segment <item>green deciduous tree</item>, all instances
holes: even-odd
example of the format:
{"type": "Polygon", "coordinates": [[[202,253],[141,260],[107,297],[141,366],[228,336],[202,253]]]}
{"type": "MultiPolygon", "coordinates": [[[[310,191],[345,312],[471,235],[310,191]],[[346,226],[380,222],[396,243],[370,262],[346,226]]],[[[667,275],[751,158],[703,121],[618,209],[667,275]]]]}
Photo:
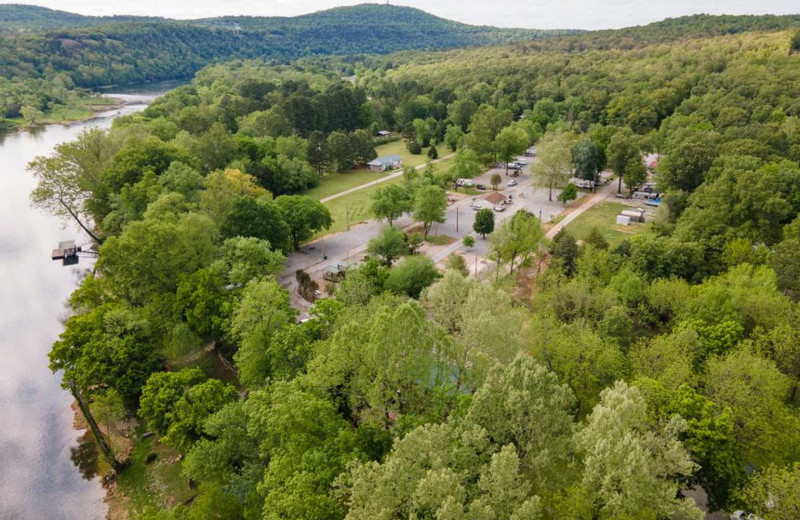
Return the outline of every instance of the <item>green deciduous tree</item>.
{"type": "Polygon", "coordinates": [[[508,165],[510,161],[520,154],[524,152],[530,143],[530,139],[528,135],[522,128],[515,126],[508,126],[501,131],[495,138],[494,145],[498,158],[505,163],[506,175],[508,172],[508,165]]]}
{"type": "Polygon", "coordinates": [[[490,179],[490,183],[492,186],[493,190],[497,190],[498,186],[502,183],[502,177],[498,172],[497,174],[496,172],[491,175],[490,179]]]}
{"type": "Polygon", "coordinates": [[[264,199],[257,199],[250,197],[240,197],[233,203],[229,212],[225,215],[220,227],[221,234],[224,238],[249,237],[265,240],[278,249],[285,251],[289,251],[292,244],[291,230],[289,226],[284,220],[284,212],[275,202],[264,199]]]}
{"type": "Polygon", "coordinates": [[[712,138],[699,133],[671,146],[666,151],[666,156],[660,161],[658,169],[658,180],[664,187],[683,190],[689,192],[697,188],[703,181],[706,173],[710,168],[717,152],[716,152],[712,138]]]}
{"type": "Polygon", "coordinates": [[[789,378],[780,372],[772,362],[759,357],[744,347],[719,358],[708,360],[708,374],[706,380],[708,396],[720,405],[730,407],[734,418],[734,433],[738,452],[744,462],[764,466],[789,460],[797,455],[798,431],[797,419],[785,404],[791,385],[789,378]]]}
{"type": "Polygon", "coordinates": [[[327,149],[327,141],[323,133],[318,130],[316,130],[309,135],[308,144],[308,149],[306,158],[309,163],[317,173],[320,178],[327,167],[328,156],[327,149]]]}
{"type": "Polygon", "coordinates": [[[455,151],[459,148],[459,144],[463,138],[464,134],[460,127],[453,125],[447,126],[447,129],[444,138],[444,143],[449,147],[451,151],[455,151]]]}
{"type": "Polygon", "coordinates": [[[381,230],[377,236],[369,241],[367,249],[370,254],[380,256],[387,266],[391,266],[393,261],[408,252],[405,235],[401,230],[388,226],[381,230]]]}
{"type": "Polygon", "coordinates": [[[618,192],[621,192],[622,182],[625,168],[632,159],[640,156],[639,142],[637,138],[629,128],[625,128],[617,131],[611,138],[608,145],[607,155],[610,166],[619,177],[618,192]]]}
{"type": "Polygon", "coordinates": [[[590,137],[586,137],[572,148],[572,159],[575,170],[576,177],[597,182],[597,174],[605,167],[606,159],[605,150],[594,142],[590,137]]]}
{"type": "Polygon", "coordinates": [[[771,466],[766,468],[757,474],[753,478],[742,491],[741,498],[747,505],[749,510],[765,520],[786,520],[800,516],[800,487],[798,483],[800,479],[800,464],[795,463],[787,467],[771,466]]]}
{"type": "Polygon", "coordinates": [[[402,186],[394,184],[388,186],[382,187],[375,191],[372,198],[371,209],[373,214],[378,218],[385,218],[392,227],[393,222],[412,209],[412,201],[407,190],[402,186]]]}
{"type": "Polygon", "coordinates": [[[446,194],[445,190],[438,186],[432,185],[428,185],[419,188],[415,194],[414,201],[414,219],[423,225],[424,236],[427,237],[434,223],[441,223],[445,222],[445,213],[447,206],[446,194]]]}
{"type": "Polygon", "coordinates": [[[142,390],[138,414],[146,423],[148,427],[153,429],[161,435],[165,435],[173,421],[173,414],[176,405],[186,390],[204,381],[206,378],[200,369],[185,369],[175,372],[157,372],[151,375],[142,390]]]}
{"type": "Polygon", "coordinates": [[[576,405],[575,399],[569,387],[559,382],[557,376],[525,355],[519,354],[507,367],[495,366],[484,383],[476,393],[465,420],[484,428],[492,441],[501,445],[513,445],[516,449],[523,474],[537,484],[536,489],[542,489],[545,483],[551,483],[559,480],[559,468],[568,460],[574,425],[573,419],[576,405]]]}
{"type": "Polygon", "coordinates": [[[332,224],[332,219],[328,208],[318,201],[310,197],[302,196],[290,196],[284,195],[275,199],[275,204],[280,210],[283,220],[288,226],[291,239],[295,250],[299,248],[301,242],[310,238],[314,232],[329,228],[332,224]]]}
{"type": "Polygon", "coordinates": [[[335,131],[330,134],[327,138],[326,145],[327,159],[333,170],[340,173],[352,169],[355,157],[355,153],[352,147],[350,138],[345,132],[335,131]]]}
{"type": "Polygon", "coordinates": [[[676,499],[679,486],[676,477],[690,475],[695,467],[677,437],[685,428],[685,420],[673,418],[657,430],[647,429],[647,407],[638,389],[618,381],[613,387],[602,391],[600,402],[588,417],[586,427],[576,435],[576,445],[584,456],[584,470],[582,484],[591,505],[592,516],[596,518],[630,519],[672,517],[703,519],[703,514],[691,499],[676,499]]]}
{"type": "Polygon", "coordinates": [[[407,258],[404,262],[390,271],[389,276],[386,281],[386,288],[399,294],[405,294],[413,298],[418,298],[423,289],[432,284],[440,275],[432,260],[425,256],[419,256],[415,255],[407,258]]]}
{"type": "Polygon", "coordinates": [[[120,305],[105,304],[87,313],[73,316],[67,320],[65,330],[54,345],[49,355],[51,370],[64,370],[64,385],[73,382],[79,389],[106,388],[115,390],[129,409],[135,409],[141,389],[150,375],[161,368],[161,361],[150,325],[141,311],[120,305]]]}
{"type": "Polygon", "coordinates": [[[499,261],[510,261],[510,270],[513,274],[514,263],[519,256],[522,262],[529,256],[537,253],[544,235],[539,218],[524,210],[519,210],[511,218],[505,221],[493,232],[490,238],[490,246],[499,261]]]}
{"type": "Polygon", "coordinates": [[[273,342],[274,333],[286,326],[294,320],[295,312],[290,306],[288,293],[273,279],[257,279],[251,281],[244,289],[241,300],[233,315],[231,329],[233,336],[240,341],[240,346],[234,358],[239,370],[239,379],[245,386],[256,387],[263,383],[275,368],[272,360],[275,355],[273,349],[281,347],[273,342]]]}
{"type": "Polygon", "coordinates": [[[572,183],[568,183],[561,192],[558,196],[558,201],[564,203],[565,205],[572,201],[576,199],[578,194],[576,186],[572,183]]]}
{"type": "Polygon", "coordinates": [[[485,208],[478,210],[475,216],[475,220],[473,226],[474,231],[480,234],[484,238],[494,231],[495,223],[495,216],[491,209],[485,208]]]}
{"type": "Polygon", "coordinates": [[[170,424],[166,435],[163,440],[185,454],[204,434],[203,425],[206,419],[229,403],[238,399],[238,394],[233,386],[216,379],[210,379],[202,383],[197,384],[187,389],[174,405],[174,408],[170,415],[170,424]]]}
{"type": "Polygon", "coordinates": [[[144,304],[159,293],[175,291],[182,276],[190,274],[209,263],[216,250],[214,243],[216,236],[214,225],[206,216],[194,213],[184,213],[176,221],[149,219],[131,223],[119,237],[110,237],[100,249],[101,255],[96,267],[109,281],[114,291],[134,304],[144,304]]]}
{"type": "Polygon", "coordinates": [[[109,138],[102,130],[90,130],[80,135],[77,140],[56,146],[54,155],[47,157],[38,157],[27,166],[37,181],[37,185],[30,195],[33,205],[64,220],[73,220],[91,237],[98,242],[102,239],[94,225],[96,219],[102,217],[94,206],[96,202],[94,197],[105,190],[105,183],[103,172],[119,148],[117,140],[109,138]]]}
{"type": "Polygon", "coordinates": [[[624,169],[623,176],[626,184],[629,189],[631,194],[647,181],[647,170],[642,160],[638,156],[631,159],[625,167],[624,169]]]}
{"type": "Polygon", "coordinates": [[[563,186],[571,176],[572,168],[571,147],[574,139],[571,134],[561,131],[546,133],[537,145],[537,158],[532,167],[532,175],[537,186],[549,189],[549,199],[551,202],[553,189],[563,186]]]}

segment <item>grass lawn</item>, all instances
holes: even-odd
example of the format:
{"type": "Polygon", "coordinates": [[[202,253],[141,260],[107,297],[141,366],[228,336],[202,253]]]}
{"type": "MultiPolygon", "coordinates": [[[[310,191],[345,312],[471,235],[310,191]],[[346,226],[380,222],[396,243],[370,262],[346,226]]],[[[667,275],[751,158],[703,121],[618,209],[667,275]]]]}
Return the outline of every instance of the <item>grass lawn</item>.
{"type": "Polygon", "coordinates": [[[616,224],[616,217],[620,211],[630,208],[630,206],[614,202],[603,202],[586,211],[566,226],[567,230],[578,240],[584,240],[588,235],[592,227],[598,227],[612,248],[624,240],[638,234],[649,233],[651,229],[647,223],[632,223],[628,226],[621,226],[616,224]]]}
{"type": "Polygon", "coordinates": [[[456,240],[456,239],[447,235],[437,235],[429,234],[429,236],[424,240],[429,243],[436,246],[444,246],[453,244],[456,240]]]}
{"type": "MultiPolygon", "coordinates": [[[[403,161],[403,166],[417,166],[424,163],[428,160],[427,153],[428,149],[427,147],[422,149],[422,153],[415,155],[411,154],[406,148],[405,141],[402,140],[380,145],[375,148],[378,157],[395,154],[400,155],[403,161]]],[[[440,155],[446,155],[446,147],[441,145],[440,155]]]]}
{"type": "Polygon", "coordinates": [[[43,122],[52,122],[57,123],[75,121],[91,117],[95,114],[93,110],[84,106],[59,106],[54,108],[52,111],[45,113],[42,119],[43,122]]]}
{"type": "Polygon", "coordinates": [[[333,221],[333,225],[329,230],[320,232],[315,235],[312,240],[328,234],[345,231],[348,220],[347,216],[349,212],[349,222],[351,226],[369,219],[374,218],[370,208],[372,195],[376,190],[391,184],[398,184],[404,182],[401,176],[383,183],[369,187],[344,196],[325,203],[331,214],[333,221]]]}
{"type": "MultiPolygon", "coordinates": [[[[319,185],[304,192],[303,195],[319,200],[382,178],[393,172],[373,172],[367,168],[362,168],[341,173],[336,173],[323,176],[319,185]]],[[[388,143],[375,148],[378,156],[397,154],[402,156],[404,165],[418,166],[425,163],[427,159],[426,151],[419,155],[411,155],[405,147],[404,141],[388,143]]],[[[435,165],[439,171],[447,171],[451,166],[452,158],[440,162],[435,165]]]]}
{"type": "Polygon", "coordinates": [[[171,508],[192,498],[196,494],[189,487],[187,478],[181,475],[181,462],[175,460],[178,454],[166,446],[156,442],[151,438],[140,438],[144,430],[140,428],[136,435],[137,441],[131,454],[130,464],[119,474],[117,492],[127,499],[125,506],[132,511],[141,512],[146,506],[167,507],[171,508]],[[147,465],[147,458],[152,453],[156,454],[156,460],[147,465]]]}
{"type": "MultiPolygon", "coordinates": [[[[331,213],[333,224],[329,230],[320,232],[314,235],[311,240],[333,233],[344,231],[347,225],[349,216],[349,225],[353,225],[374,218],[370,209],[372,196],[379,188],[404,182],[401,176],[376,185],[368,187],[324,203],[331,213]]],[[[386,175],[386,173],[376,173],[365,171],[358,171],[325,177],[320,185],[303,194],[320,199],[366,183],[386,175]]],[[[438,171],[447,171],[452,165],[452,158],[435,164],[438,171]]]]}
{"type": "Polygon", "coordinates": [[[303,194],[318,200],[334,195],[341,192],[382,178],[390,174],[390,172],[381,173],[372,171],[368,169],[360,169],[342,173],[336,173],[323,176],[319,185],[304,192],[303,194]]]}

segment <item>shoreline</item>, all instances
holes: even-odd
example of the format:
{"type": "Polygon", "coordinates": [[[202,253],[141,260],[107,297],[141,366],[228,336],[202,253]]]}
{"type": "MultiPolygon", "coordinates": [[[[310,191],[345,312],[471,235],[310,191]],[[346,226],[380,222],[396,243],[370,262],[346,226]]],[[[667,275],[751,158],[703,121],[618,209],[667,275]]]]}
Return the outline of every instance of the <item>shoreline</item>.
{"type": "Polygon", "coordinates": [[[110,96],[102,96],[106,99],[115,101],[107,105],[88,105],[87,109],[92,111],[92,114],[75,119],[61,120],[52,120],[44,118],[44,122],[35,124],[31,126],[19,125],[5,129],[0,129],[0,134],[13,135],[58,125],[68,127],[77,124],[88,122],[102,117],[104,113],[121,109],[133,103],[133,102],[110,96]]]}

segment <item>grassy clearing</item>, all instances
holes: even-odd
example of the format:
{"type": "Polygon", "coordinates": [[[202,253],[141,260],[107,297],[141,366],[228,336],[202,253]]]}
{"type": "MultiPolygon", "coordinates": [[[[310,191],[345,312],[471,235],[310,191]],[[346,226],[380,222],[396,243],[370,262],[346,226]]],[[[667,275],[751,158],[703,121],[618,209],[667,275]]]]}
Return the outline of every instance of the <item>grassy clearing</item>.
{"type": "Polygon", "coordinates": [[[165,507],[172,507],[177,504],[187,502],[196,494],[191,490],[187,479],[181,475],[181,462],[177,460],[177,454],[169,448],[155,441],[153,437],[141,438],[142,430],[137,431],[137,438],[132,452],[129,464],[118,477],[118,498],[124,501],[127,509],[140,513],[146,506],[165,507]],[[147,464],[148,457],[155,453],[155,460],[147,464]]]}
{"type": "Polygon", "coordinates": [[[616,224],[616,217],[623,209],[630,209],[630,206],[614,202],[602,202],[582,214],[566,226],[567,230],[578,240],[584,240],[594,226],[598,227],[612,248],[624,240],[638,234],[649,233],[650,229],[648,223],[633,223],[628,226],[621,226],[616,224]]]}
{"type": "Polygon", "coordinates": [[[41,122],[48,123],[59,123],[76,121],[92,117],[94,114],[94,110],[84,106],[58,106],[51,111],[44,114],[41,122]]]}
{"type": "MultiPolygon", "coordinates": [[[[424,163],[428,160],[427,153],[428,149],[427,147],[422,149],[422,153],[415,155],[411,154],[407,149],[404,141],[401,140],[377,146],[375,149],[378,157],[395,154],[400,155],[403,161],[403,166],[417,166],[424,163]]],[[[444,149],[439,152],[444,155],[444,149]]]]}
{"type": "MultiPolygon", "coordinates": [[[[366,167],[341,173],[336,173],[323,176],[319,185],[306,191],[302,194],[319,200],[336,194],[383,178],[392,172],[373,172],[366,167]]],[[[426,148],[421,155],[411,155],[405,147],[404,142],[399,141],[377,146],[376,151],[379,157],[394,154],[402,155],[404,165],[418,166],[427,162],[426,148]]],[[[446,171],[452,166],[452,158],[440,162],[435,165],[438,171],[446,171]]]]}
{"type": "Polygon", "coordinates": [[[390,184],[396,184],[404,182],[402,177],[397,177],[386,182],[360,190],[325,203],[331,213],[334,222],[332,226],[329,230],[318,233],[312,238],[318,238],[325,235],[342,231],[346,229],[349,213],[349,223],[351,226],[369,219],[374,218],[370,208],[372,195],[375,191],[390,184]]]}
{"type": "MultiPolygon", "coordinates": [[[[330,234],[346,230],[347,224],[353,225],[374,218],[370,208],[372,196],[378,189],[389,185],[403,183],[403,176],[366,188],[324,203],[331,213],[334,222],[329,230],[317,233],[311,240],[330,234]]],[[[447,171],[452,165],[452,159],[447,159],[435,164],[438,171],[447,171]]],[[[334,194],[350,188],[344,188],[329,194],[334,194]]],[[[341,176],[354,175],[349,173],[341,174],[341,176]]],[[[310,196],[313,190],[304,193],[310,196]]],[[[371,175],[386,175],[386,174],[373,174],[371,175]]],[[[321,186],[313,189],[318,190],[321,186]]]]}
{"type": "Polygon", "coordinates": [[[323,176],[319,185],[306,191],[302,194],[318,200],[328,197],[347,190],[382,178],[389,174],[389,172],[384,173],[374,172],[368,169],[361,169],[340,173],[336,173],[323,176]]]}

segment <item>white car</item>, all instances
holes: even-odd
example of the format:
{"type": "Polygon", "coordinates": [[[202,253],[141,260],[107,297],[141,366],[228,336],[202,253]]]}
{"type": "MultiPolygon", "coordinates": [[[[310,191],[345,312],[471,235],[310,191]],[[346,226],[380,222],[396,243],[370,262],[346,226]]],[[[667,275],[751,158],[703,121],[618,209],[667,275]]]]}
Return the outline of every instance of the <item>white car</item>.
{"type": "Polygon", "coordinates": [[[513,179],[507,183],[508,188],[509,187],[513,187],[517,185],[518,184],[517,180],[513,179]]]}
{"type": "Polygon", "coordinates": [[[502,205],[498,205],[494,207],[494,211],[497,212],[501,212],[505,211],[506,207],[502,205]]]}

